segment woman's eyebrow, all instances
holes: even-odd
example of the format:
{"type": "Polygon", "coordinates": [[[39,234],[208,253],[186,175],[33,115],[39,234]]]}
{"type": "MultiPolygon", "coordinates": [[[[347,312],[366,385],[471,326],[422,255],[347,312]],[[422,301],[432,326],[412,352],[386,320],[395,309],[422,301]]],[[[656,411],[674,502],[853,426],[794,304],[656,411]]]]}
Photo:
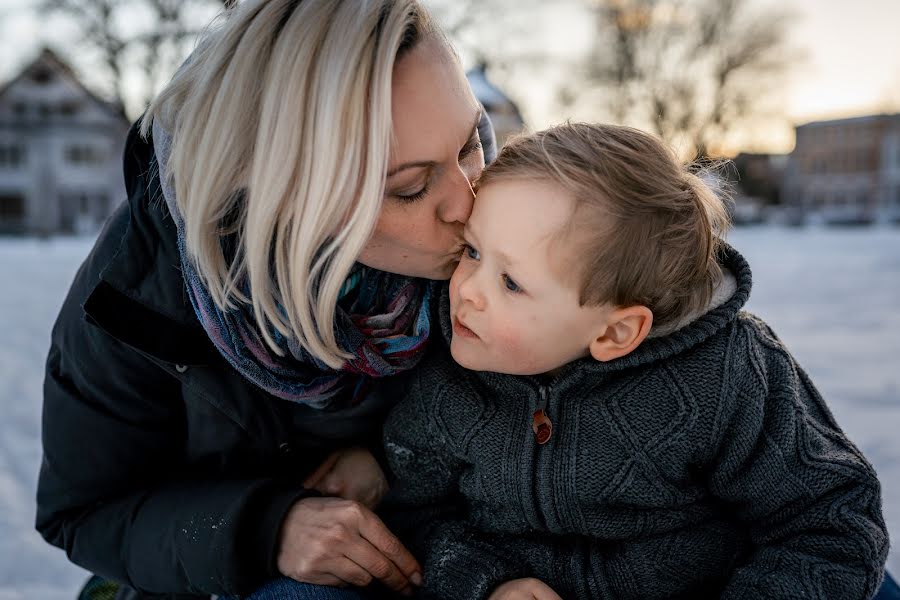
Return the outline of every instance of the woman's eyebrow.
{"type": "MultiPolygon", "coordinates": [[[[475,118],[474,124],[470,131],[468,139],[470,141],[474,138],[479,135],[478,128],[480,123],[483,116],[483,108],[479,105],[476,113],[475,118]]],[[[465,144],[469,146],[469,141],[465,144]]]]}
{"type": "Polygon", "coordinates": [[[411,168],[426,167],[434,167],[437,163],[434,161],[429,161],[413,161],[401,164],[388,172],[387,177],[390,177],[400,172],[411,168]]]}

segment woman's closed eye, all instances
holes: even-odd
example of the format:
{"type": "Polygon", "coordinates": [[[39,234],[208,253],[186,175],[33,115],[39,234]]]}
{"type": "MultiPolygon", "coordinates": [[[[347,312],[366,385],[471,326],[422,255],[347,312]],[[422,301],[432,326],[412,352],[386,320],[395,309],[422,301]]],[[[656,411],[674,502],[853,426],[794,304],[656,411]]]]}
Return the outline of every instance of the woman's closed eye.
{"type": "Polygon", "coordinates": [[[428,187],[427,183],[417,190],[409,191],[401,191],[394,194],[397,199],[404,203],[413,203],[419,201],[427,195],[428,191],[428,187]]]}

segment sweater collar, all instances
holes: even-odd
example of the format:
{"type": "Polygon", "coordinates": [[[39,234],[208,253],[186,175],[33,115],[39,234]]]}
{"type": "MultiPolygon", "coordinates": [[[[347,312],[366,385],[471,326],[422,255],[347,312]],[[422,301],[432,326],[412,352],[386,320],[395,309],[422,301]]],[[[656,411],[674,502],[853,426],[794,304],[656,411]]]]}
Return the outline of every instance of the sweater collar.
{"type": "MultiPolygon", "coordinates": [[[[719,261],[724,270],[732,276],[733,280],[726,279],[719,287],[707,311],[701,315],[692,315],[678,324],[673,332],[655,337],[650,337],[631,354],[609,362],[601,362],[589,357],[576,360],[562,368],[554,380],[563,379],[576,373],[581,373],[594,375],[608,373],[645,365],[674,357],[702,343],[718,333],[736,318],[748,300],[752,285],[752,274],[746,259],[730,245],[723,243],[719,261]]],[[[442,333],[448,347],[452,338],[452,325],[450,316],[449,287],[444,284],[440,300],[439,312],[442,333]]],[[[479,372],[481,377],[490,381],[516,379],[516,376],[487,372],[479,372]]]]}

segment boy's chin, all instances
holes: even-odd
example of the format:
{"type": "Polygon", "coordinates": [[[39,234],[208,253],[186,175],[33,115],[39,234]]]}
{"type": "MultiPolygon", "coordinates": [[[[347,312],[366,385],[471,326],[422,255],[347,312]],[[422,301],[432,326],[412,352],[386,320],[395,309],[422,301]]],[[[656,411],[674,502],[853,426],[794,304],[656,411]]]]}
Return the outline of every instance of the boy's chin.
{"type": "Polygon", "coordinates": [[[471,351],[466,351],[460,342],[455,339],[451,340],[450,349],[451,355],[455,362],[464,368],[475,371],[482,371],[487,370],[481,362],[471,355],[471,351]]]}

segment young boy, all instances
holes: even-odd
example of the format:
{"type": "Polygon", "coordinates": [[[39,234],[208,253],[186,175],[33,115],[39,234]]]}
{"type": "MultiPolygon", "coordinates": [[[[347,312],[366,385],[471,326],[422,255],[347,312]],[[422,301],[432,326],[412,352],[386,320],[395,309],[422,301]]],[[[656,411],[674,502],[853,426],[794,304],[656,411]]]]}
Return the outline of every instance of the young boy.
{"type": "Polygon", "coordinates": [[[750,295],[751,271],[743,257],[720,240],[728,221],[720,199],[655,138],[628,127],[570,124],[520,138],[507,145],[479,181],[476,205],[465,230],[467,248],[439,306],[444,341],[406,381],[402,399],[385,424],[385,447],[396,481],[381,510],[387,522],[424,565],[424,598],[767,598],[868,599],[881,581],[888,546],[876,474],[857,448],[845,437],[809,379],[765,322],[740,310],[750,295]]]}

